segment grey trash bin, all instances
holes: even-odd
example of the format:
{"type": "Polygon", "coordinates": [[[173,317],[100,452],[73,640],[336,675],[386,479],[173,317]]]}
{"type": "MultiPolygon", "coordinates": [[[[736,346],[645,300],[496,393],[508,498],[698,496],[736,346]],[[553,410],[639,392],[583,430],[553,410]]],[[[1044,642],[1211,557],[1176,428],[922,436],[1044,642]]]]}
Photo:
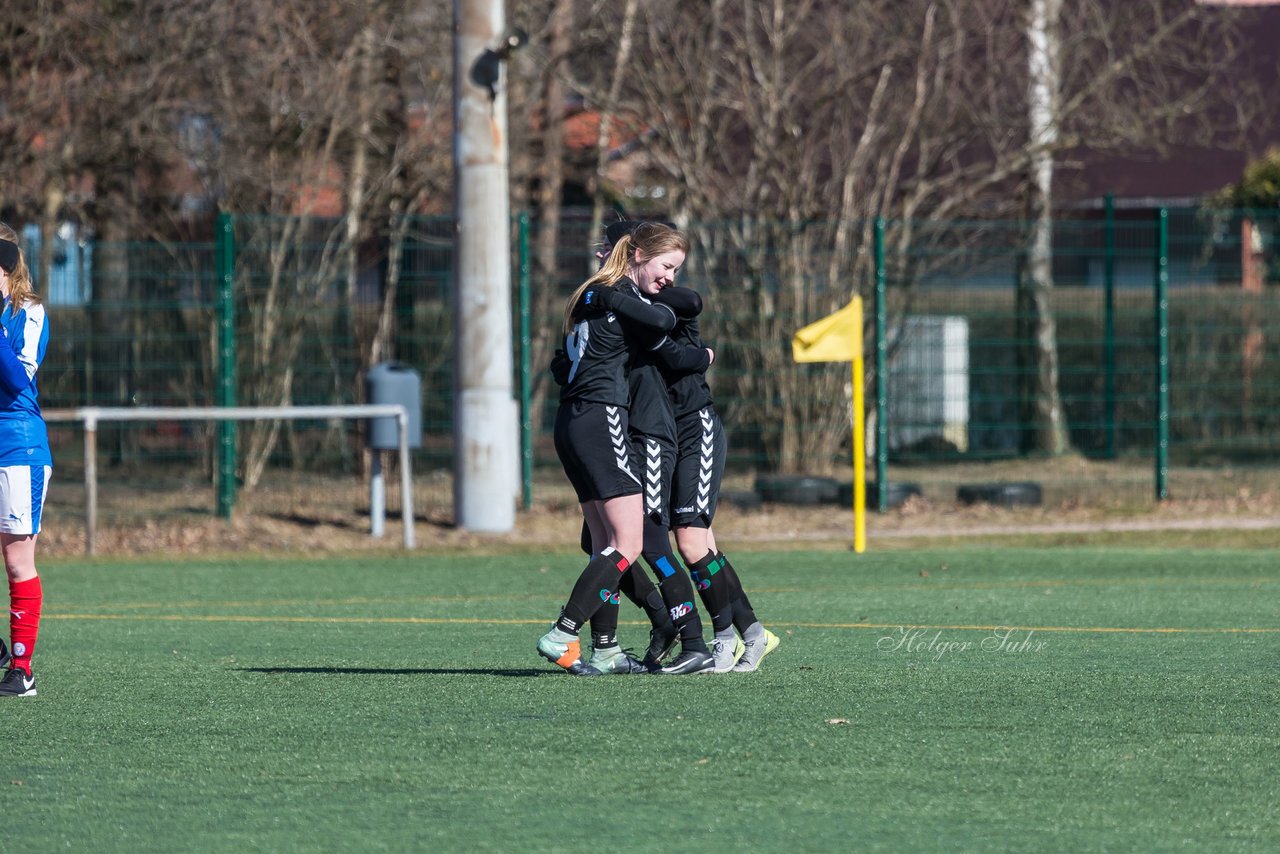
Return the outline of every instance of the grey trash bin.
{"type": "MultiPolygon", "coordinates": [[[[406,408],[408,416],[408,444],[410,448],[420,448],[422,444],[421,409],[421,384],[419,374],[411,368],[399,362],[389,361],[372,366],[366,377],[366,401],[371,404],[400,404],[406,408]]],[[[378,417],[369,419],[368,428],[368,447],[374,450],[399,450],[397,420],[393,417],[378,417]]]]}

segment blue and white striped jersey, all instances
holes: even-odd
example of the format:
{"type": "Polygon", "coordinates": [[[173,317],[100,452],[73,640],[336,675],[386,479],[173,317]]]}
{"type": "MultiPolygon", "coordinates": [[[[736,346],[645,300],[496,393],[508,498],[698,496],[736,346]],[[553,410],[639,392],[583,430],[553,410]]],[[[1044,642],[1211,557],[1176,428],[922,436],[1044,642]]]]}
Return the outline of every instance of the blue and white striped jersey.
{"type": "Polygon", "coordinates": [[[15,311],[5,297],[3,310],[0,314],[0,332],[5,338],[0,344],[0,466],[23,465],[52,465],[47,429],[39,408],[36,375],[47,349],[49,333],[44,305],[29,301],[26,306],[15,311]]]}

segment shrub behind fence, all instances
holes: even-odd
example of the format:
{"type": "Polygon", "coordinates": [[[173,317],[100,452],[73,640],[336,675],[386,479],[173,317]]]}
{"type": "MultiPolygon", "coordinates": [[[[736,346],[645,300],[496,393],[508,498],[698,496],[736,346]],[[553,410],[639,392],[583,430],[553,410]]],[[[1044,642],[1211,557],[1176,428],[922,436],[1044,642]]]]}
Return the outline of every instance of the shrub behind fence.
{"type": "MultiPolygon", "coordinates": [[[[414,453],[419,472],[452,468],[452,220],[414,217],[390,249],[386,240],[359,246],[352,269],[342,222],[234,216],[232,306],[223,303],[217,243],[91,246],[88,258],[123,254],[123,286],[64,288],[51,310],[52,342],[41,376],[44,407],[144,405],[215,406],[230,363],[234,365],[234,396],[239,405],[357,404],[383,310],[390,311],[391,355],[422,375],[424,448],[414,453]],[[219,322],[233,316],[233,364],[222,359],[219,322]],[[128,295],[108,303],[97,292],[128,295]]],[[[864,223],[734,223],[699,223],[689,229],[695,244],[682,282],[705,296],[704,338],[718,351],[710,380],[730,433],[731,473],[843,473],[850,469],[848,365],[792,365],[789,333],[859,295],[872,307],[874,275],[864,223]]],[[[1009,222],[886,223],[887,436],[891,478],[918,477],[922,469],[1029,458],[1026,378],[1031,371],[1015,295],[1024,263],[1024,224],[1009,222]],[[909,231],[909,248],[895,248],[909,231]]],[[[1254,213],[1169,211],[1168,341],[1170,354],[1169,435],[1175,498],[1186,467],[1271,467],[1280,449],[1280,336],[1270,240],[1276,221],[1254,213]]],[[[1149,472],[1157,436],[1155,269],[1158,244],[1154,210],[1066,211],[1056,226],[1053,297],[1061,397],[1073,449],[1084,457],[1149,472]]],[[[556,393],[544,367],[557,341],[562,301],[591,268],[594,239],[581,222],[568,217],[559,237],[559,267],[553,274],[533,275],[529,247],[537,224],[514,224],[513,278],[526,313],[511,322],[531,333],[525,347],[517,346],[515,387],[533,416],[533,433],[525,438],[531,471],[558,472],[549,434],[556,393]]],[[[238,435],[240,476],[258,454],[261,467],[292,466],[351,472],[359,469],[360,429],[349,423],[263,425],[238,435]]],[[[213,426],[102,425],[103,464],[119,466],[186,466],[214,477],[213,426]]],[[[73,467],[80,449],[70,426],[54,429],[55,456],[73,467]]],[[[867,311],[867,402],[875,415],[874,315],[867,311]]],[[[1201,494],[1208,479],[1186,477],[1183,494],[1201,494]]],[[[112,274],[78,260],[90,282],[112,274]]]]}

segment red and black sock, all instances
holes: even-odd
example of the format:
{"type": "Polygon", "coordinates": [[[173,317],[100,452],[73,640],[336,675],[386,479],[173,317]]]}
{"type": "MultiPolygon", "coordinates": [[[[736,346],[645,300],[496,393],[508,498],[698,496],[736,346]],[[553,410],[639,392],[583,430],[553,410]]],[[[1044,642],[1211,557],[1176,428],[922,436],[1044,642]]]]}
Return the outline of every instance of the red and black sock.
{"type": "Polygon", "coordinates": [[[587,564],[574,586],[562,613],[556,623],[556,627],[569,634],[577,635],[581,629],[603,604],[613,598],[619,587],[621,576],[630,564],[621,553],[611,547],[607,547],[587,564]]]}

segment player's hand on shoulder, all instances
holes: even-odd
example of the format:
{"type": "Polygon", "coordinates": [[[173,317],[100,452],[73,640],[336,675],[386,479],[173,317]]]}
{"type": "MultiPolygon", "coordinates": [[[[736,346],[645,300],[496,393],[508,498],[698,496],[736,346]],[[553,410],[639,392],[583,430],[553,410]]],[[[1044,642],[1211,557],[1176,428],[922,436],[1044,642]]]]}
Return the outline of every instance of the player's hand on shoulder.
{"type": "Polygon", "coordinates": [[[582,299],[584,307],[589,311],[610,311],[614,309],[622,295],[617,288],[604,285],[593,285],[584,292],[582,299]]]}
{"type": "Polygon", "coordinates": [[[657,295],[652,298],[654,301],[667,306],[681,319],[691,319],[696,317],[701,313],[703,306],[701,298],[697,292],[689,288],[683,287],[668,287],[661,290],[657,295]]]}

